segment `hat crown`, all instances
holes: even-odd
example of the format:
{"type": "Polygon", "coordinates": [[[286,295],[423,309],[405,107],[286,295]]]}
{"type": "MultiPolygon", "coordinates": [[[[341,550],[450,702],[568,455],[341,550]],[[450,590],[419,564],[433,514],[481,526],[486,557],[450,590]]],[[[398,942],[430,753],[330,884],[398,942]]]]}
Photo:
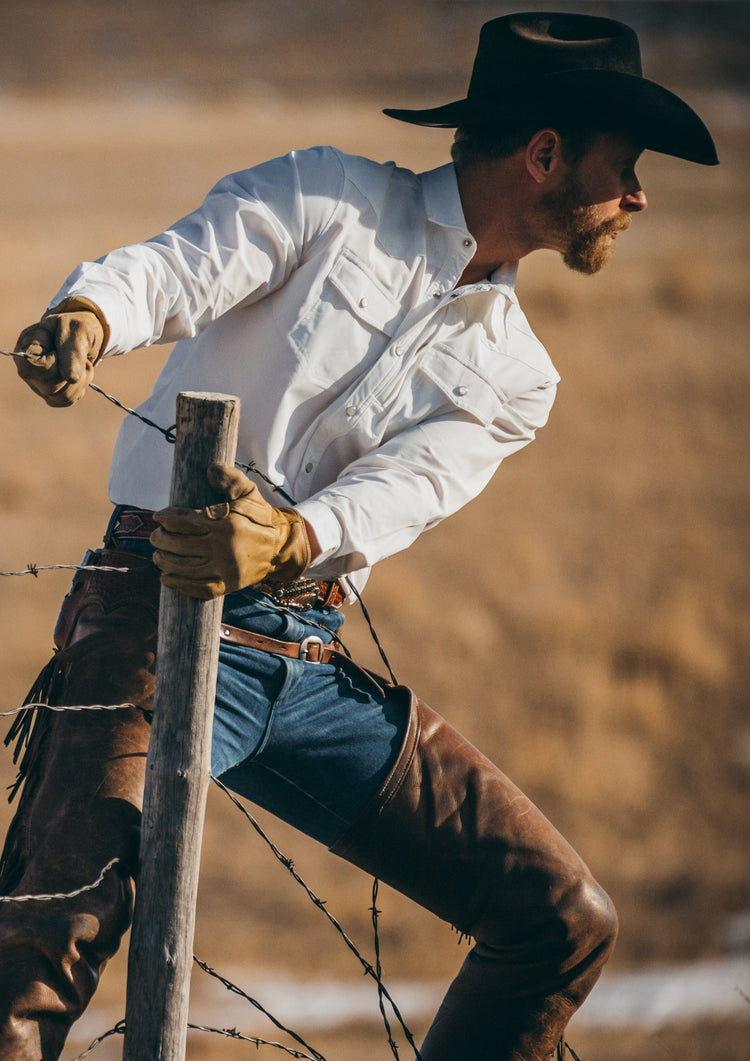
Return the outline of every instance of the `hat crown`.
{"type": "Polygon", "coordinates": [[[601,129],[626,130],[641,146],[710,166],[718,162],[712,137],[701,119],[684,100],[642,75],[639,44],[634,30],[619,21],[597,16],[546,11],[509,14],[486,22],[482,28],[467,98],[438,107],[417,110],[385,109],[385,113],[404,122],[447,128],[487,125],[508,130],[531,122],[564,125],[567,121],[601,129]]]}
{"type": "Polygon", "coordinates": [[[586,15],[548,12],[527,12],[498,17],[482,26],[468,97],[496,93],[509,86],[551,75],[584,70],[605,70],[638,76],[642,74],[639,44],[635,32],[629,27],[615,20],[586,15]]]}

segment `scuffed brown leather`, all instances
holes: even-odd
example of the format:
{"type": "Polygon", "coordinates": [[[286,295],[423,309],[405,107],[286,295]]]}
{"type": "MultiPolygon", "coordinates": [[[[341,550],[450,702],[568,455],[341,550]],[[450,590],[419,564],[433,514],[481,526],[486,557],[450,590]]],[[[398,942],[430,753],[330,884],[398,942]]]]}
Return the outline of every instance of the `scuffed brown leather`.
{"type": "Polygon", "coordinates": [[[573,1012],[592,988],[615,942],[616,919],[613,907],[578,855],[523,793],[508,778],[428,706],[412,698],[408,731],[399,758],[383,787],[349,832],[333,848],[335,853],[377,876],[477,941],[451,988],[421,1051],[424,1061],[451,1061],[465,1057],[477,1061],[547,1061],[573,1012]]]}
{"type": "MultiPolygon", "coordinates": [[[[111,858],[119,859],[98,887],[72,899],[0,904],[0,1061],[56,1061],[71,1025],[89,1002],[106,961],[115,953],[132,916],[132,876],[136,867],[145,764],[150,728],[143,711],[129,708],[114,712],[48,713],[32,736],[31,769],[6,842],[2,891],[12,895],[69,892],[94,881],[111,858]]],[[[133,554],[101,550],[92,561],[131,568],[129,574],[79,572],[63,607],[56,634],[60,650],[54,660],[49,702],[61,704],[103,704],[132,703],[149,710],[152,706],[158,602],[158,573],[150,562],[133,554]]]]}

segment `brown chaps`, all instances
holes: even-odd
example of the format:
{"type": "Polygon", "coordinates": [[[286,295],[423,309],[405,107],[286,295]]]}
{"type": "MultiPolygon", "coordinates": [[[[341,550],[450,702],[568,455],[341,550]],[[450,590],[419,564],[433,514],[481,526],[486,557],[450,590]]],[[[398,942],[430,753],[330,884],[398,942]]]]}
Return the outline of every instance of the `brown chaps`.
{"type": "MultiPolygon", "coordinates": [[[[151,562],[132,553],[109,550],[94,553],[90,562],[130,568],[127,574],[80,572],[64,604],[56,631],[57,652],[29,697],[53,704],[134,704],[111,712],[38,712],[32,730],[27,721],[14,727],[22,748],[23,789],[2,857],[0,895],[20,897],[70,893],[98,881],[97,885],[69,898],[0,902],[0,1061],[53,1061],[58,1058],[69,1030],[89,1002],[103,969],[130,923],[154,671],[159,577],[151,562]]],[[[526,797],[503,774],[426,705],[401,688],[409,723],[405,742],[387,780],[356,823],[333,848],[335,853],[383,880],[475,940],[420,1049],[422,1061],[548,1061],[570,1017],[590,991],[613,947],[617,923],[611,903],[573,850],[526,797]]]]}

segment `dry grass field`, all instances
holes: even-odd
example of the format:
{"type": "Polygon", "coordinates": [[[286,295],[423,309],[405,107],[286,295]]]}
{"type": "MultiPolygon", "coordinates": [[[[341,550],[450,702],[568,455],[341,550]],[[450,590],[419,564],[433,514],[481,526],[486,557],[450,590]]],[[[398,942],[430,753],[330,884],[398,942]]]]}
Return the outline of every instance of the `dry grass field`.
{"type": "MultiPolygon", "coordinates": [[[[503,766],[579,849],[617,902],[623,927],[614,970],[693,960],[725,953],[727,917],[750,911],[750,719],[747,708],[750,673],[750,408],[747,100],[705,98],[723,165],[713,170],[647,154],[639,170],[651,207],[618,242],[612,264],[595,279],[575,277],[552,255],[538,254],[523,264],[519,282],[522,304],[564,378],[550,422],[533,445],[507,462],[480,500],[375,571],[365,598],[397,674],[503,766]]],[[[35,319],[75,263],[152,234],[197,203],[218,176],[288,149],[321,143],[423,169],[445,161],[449,135],[390,122],[378,109],[402,98],[318,95],[271,92],[265,83],[205,94],[95,91],[92,84],[68,88],[59,73],[54,85],[0,95],[0,348],[11,349],[20,329],[35,319]]],[[[73,562],[100,539],[108,514],[106,467],[121,413],[93,392],[72,410],[49,410],[16,379],[12,364],[0,358],[0,569],[73,562]]],[[[204,845],[196,952],[216,968],[243,966],[262,1000],[262,971],[288,972],[305,981],[362,977],[353,959],[234,810],[213,792],[204,845]]],[[[50,652],[52,627],[70,573],[0,579],[2,710],[17,706],[50,652]]],[[[583,1028],[571,1038],[583,1061],[742,1061],[749,1056],[750,1022],[715,1021],[623,1033],[583,1028]]],[[[448,979],[464,954],[451,931],[383,888],[382,940],[387,980],[448,979]]],[[[265,815],[269,831],[370,957],[370,881],[265,815]]],[[[96,381],[129,405],[145,397],[166,353],[144,350],[101,366],[96,381]]],[[[310,1036],[331,1061],[376,1061],[390,1054],[375,1022],[310,1036]]],[[[86,1025],[88,1040],[123,1015],[122,961],[117,958],[86,1025]]],[[[188,1055],[196,1059],[244,1057],[246,1046],[195,1036],[188,1055]]],[[[379,666],[363,622],[353,612],[345,640],[365,662],[379,666]]],[[[14,768],[4,751],[0,779],[9,783],[14,768]]],[[[1,805],[3,831],[11,812],[1,805]]]]}

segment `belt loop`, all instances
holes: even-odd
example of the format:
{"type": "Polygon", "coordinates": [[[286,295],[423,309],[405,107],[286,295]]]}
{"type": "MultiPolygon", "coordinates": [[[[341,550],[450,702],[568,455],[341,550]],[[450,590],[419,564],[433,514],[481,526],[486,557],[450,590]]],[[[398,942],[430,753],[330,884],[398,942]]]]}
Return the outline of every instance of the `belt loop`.
{"type": "Polygon", "coordinates": [[[103,541],[104,546],[108,548],[113,548],[112,538],[119,521],[120,516],[123,506],[117,504],[113,509],[113,510],[104,534],[103,541]]]}

